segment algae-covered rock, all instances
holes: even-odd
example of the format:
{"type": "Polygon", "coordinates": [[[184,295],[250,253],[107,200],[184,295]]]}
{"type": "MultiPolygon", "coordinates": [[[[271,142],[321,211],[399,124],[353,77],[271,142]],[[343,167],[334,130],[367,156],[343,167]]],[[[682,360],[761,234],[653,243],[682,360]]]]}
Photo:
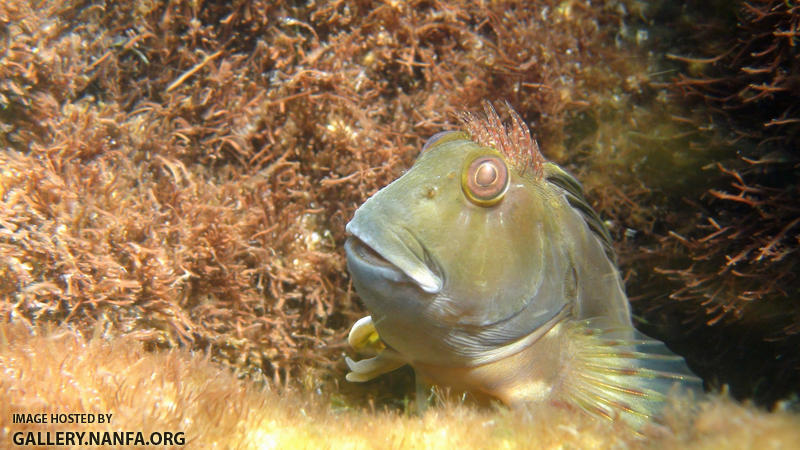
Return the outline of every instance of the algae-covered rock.
{"type": "Polygon", "coordinates": [[[13,0],[0,3],[0,313],[5,321],[41,332],[50,325],[140,341],[148,351],[171,349],[208,352],[212,361],[259,380],[341,395],[346,406],[375,403],[401,410],[409,376],[362,388],[343,385],[346,328],[365,312],[346,275],[343,256],[344,226],[358,205],[409,167],[424,141],[436,132],[457,127],[456,112],[475,110],[481,100],[508,100],[531,127],[545,155],[575,173],[612,232],[639,326],[675,347],[710,384],[730,383],[733,394],[770,404],[798,390],[797,232],[796,55],[792,31],[799,12],[778,1],[725,2],[719,15],[699,3],[557,0],[494,2],[267,2],[32,2],[13,0]]]}

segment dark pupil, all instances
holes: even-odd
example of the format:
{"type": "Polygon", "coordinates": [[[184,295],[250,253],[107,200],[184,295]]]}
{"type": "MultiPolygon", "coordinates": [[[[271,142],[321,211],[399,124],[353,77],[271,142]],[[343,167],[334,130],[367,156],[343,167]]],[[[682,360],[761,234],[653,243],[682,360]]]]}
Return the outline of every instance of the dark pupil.
{"type": "Polygon", "coordinates": [[[475,175],[475,182],[480,186],[485,187],[489,186],[495,182],[497,178],[497,171],[493,164],[489,162],[483,162],[478,168],[475,175]]]}

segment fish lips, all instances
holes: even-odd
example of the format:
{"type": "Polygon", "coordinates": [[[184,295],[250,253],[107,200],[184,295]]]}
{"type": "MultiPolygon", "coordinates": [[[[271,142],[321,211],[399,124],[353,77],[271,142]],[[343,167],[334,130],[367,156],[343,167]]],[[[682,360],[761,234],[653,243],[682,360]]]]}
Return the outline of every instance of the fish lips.
{"type": "Polygon", "coordinates": [[[423,291],[429,294],[436,294],[442,291],[444,282],[430,256],[423,250],[422,258],[409,248],[409,244],[422,250],[422,245],[409,234],[412,242],[407,243],[393,233],[377,238],[362,232],[354,222],[350,222],[345,229],[349,235],[345,244],[348,265],[352,276],[367,279],[383,280],[396,283],[413,283],[423,291]]]}

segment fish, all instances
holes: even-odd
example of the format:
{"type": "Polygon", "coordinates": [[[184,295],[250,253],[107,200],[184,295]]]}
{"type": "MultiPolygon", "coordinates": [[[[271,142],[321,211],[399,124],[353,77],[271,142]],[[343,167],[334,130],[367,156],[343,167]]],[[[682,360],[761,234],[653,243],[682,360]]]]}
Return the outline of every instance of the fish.
{"type": "Polygon", "coordinates": [[[672,391],[702,393],[702,380],[693,374],[682,357],[635,329],[608,228],[586,199],[581,184],[560,166],[545,160],[527,125],[508,103],[504,103],[509,120],[504,123],[490,101],[483,102],[484,114],[464,113],[458,115],[464,129],[439,132],[426,141],[413,165],[403,175],[367,199],[355,212],[346,229],[345,251],[348,270],[356,291],[370,314],[354,323],[347,338],[351,347],[372,356],[356,361],[346,356],[348,382],[365,382],[408,364],[415,370],[419,396],[427,386],[436,385],[518,409],[539,403],[563,405],[609,420],[622,420],[636,428],[657,419],[672,391]]]}

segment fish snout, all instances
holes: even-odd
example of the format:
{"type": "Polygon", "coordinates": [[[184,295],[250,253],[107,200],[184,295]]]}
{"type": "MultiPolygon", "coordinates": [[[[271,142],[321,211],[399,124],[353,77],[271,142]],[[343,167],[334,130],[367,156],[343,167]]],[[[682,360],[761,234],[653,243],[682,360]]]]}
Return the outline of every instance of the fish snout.
{"type": "Polygon", "coordinates": [[[365,233],[354,220],[347,224],[348,237],[345,245],[348,267],[354,278],[364,277],[361,282],[389,281],[396,283],[412,283],[427,294],[437,294],[443,289],[444,281],[434,261],[424,249],[423,245],[408,232],[397,232],[385,227],[376,232],[365,233]]]}

